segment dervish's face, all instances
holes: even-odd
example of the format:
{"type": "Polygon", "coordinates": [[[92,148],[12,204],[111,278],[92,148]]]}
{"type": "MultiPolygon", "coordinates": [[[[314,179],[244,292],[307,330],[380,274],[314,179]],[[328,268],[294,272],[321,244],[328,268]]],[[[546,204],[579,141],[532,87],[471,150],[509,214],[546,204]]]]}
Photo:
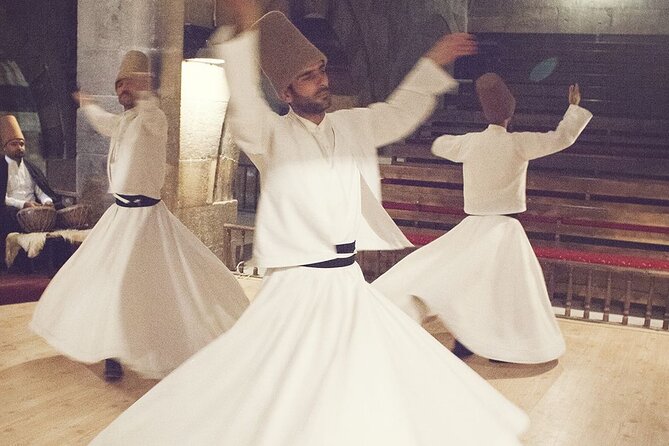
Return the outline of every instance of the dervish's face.
{"type": "Polygon", "coordinates": [[[304,71],[300,73],[283,94],[283,98],[293,109],[297,114],[304,115],[316,115],[324,113],[330,106],[332,101],[329,85],[329,80],[326,71],[326,65],[324,61],[320,61],[308,67],[304,71]]]}
{"type": "Polygon", "coordinates": [[[13,139],[7,142],[4,147],[4,151],[7,156],[13,160],[17,161],[23,158],[25,153],[25,140],[20,138],[16,138],[18,139],[13,139]]]}
{"type": "Polygon", "coordinates": [[[146,75],[139,75],[135,77],[124,78],[117,81],[115,85],[115,88],[119,103],[127,110],[135,107],[141,91],[149,91],[150,87],[150,78],[146,75]]]}

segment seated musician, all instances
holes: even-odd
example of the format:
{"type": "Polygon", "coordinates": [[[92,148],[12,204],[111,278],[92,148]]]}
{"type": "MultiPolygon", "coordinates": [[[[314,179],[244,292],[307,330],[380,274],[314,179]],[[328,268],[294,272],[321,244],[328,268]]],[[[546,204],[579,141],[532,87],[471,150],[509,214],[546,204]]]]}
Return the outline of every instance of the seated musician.
{"type": "Polygon", "coordinates": [[[4,196],[4,204],[1,233],[6,236],[9,232],[17,232],[21,230],[16,219],[17,212],[22,209],[38,206],[55,206],[60,208],[60,198],[49,186],[44,175],[36,165],[24,159],[26,147],[24,136],[18,122],[13,115],[2,115],[0,119],[0,142],[4,159],[0,160],[0,176],[2,176],[0,193],[4,196]]]}

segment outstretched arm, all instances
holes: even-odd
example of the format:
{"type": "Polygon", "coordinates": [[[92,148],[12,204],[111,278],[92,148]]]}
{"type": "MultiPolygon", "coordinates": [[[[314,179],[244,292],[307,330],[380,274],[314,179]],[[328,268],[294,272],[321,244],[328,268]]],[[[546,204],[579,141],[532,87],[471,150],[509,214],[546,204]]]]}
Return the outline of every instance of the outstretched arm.
{"type": "Polygon", "coordinates": [[[524,159],[531,160],[564,150],[573,144],[584,129],[592,117],[592,113],[578,105],[581,99],[581,94],[578,84],[574,84],[569,87],[568,98],[570,104],[563,118],[555,130],[543,133],[533,132],[524,132],[514,133],[513,136],[519,153],[524,159]]]}
{"type": "Polygon", "coordinates": [[[374,140],[377,147],[391,143],[406,136],[427,119],[432,113],[440,95],[457,87],[457,82],[443,70],[444,66],[450,64],[460,57],[467,55],[475,54],[477,50],[476,42],[471,34],[461,33],[445,35],[434,44],[424,55],[395,91],[391,94],[386,102],[373,104],[369,107],[370,113],[370,124],[374,134],[374,140]]]}
{"type": "Polygon", "coordinates": [[[216,31],[210,40],[215,52],[226,61],[226,74],[231,93],[226,119],[237,145],[248,154],[263,154],[269,145],[270,131],[270,123],[277,117],[265,100],[260,87],[261,82],[260,73],[258,48],[259,42],[259,31],[248,29],[260,17],[260,9],[254,0],[226,0],[226,6],[236,21],[238,35],[232,39],[223,41],[230,32],[222,27],[216,31]]]}
{"type": "Polygon", "coordinates": [[[120,117],[116,114],[110,113],[101,108],[95,101],[92,96],[76,90],[72,95],[73,100],[80,105],[92,126],[101,134],[106,136],[111,137],[119,121],[120,117]]]}
{"type": "Polygon", "coordinates": [[[434,155],[456,162],[464,162],[463,153],[463,145],[466,135],[442,135],[435,139],[432,145],[431,150],[434,155]]]}

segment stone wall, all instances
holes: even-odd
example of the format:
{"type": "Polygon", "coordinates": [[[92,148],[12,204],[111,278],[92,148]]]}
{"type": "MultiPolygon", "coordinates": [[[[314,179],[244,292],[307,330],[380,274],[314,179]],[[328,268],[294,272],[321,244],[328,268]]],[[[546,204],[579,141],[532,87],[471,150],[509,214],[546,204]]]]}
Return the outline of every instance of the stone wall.
{"type": "Polygon", "coordinates": [[[669,34],[669,1],[665,0],[472,0],[470,4],[469,19],[469,30],[475,32],[555,33],[594,34],[669,34]]]}
{"type": "MultiPolygon", "coordinates": [[[[317,2],[349,57],[351,76],[362,104],[383,100],[399,83],[423,53],[444,33],[463,31],[467,28],[466,0],[330,0],[317,2]]],[[[305,2],[302,14],[318,14],[318,9],[310,2],[305,2]]]]}

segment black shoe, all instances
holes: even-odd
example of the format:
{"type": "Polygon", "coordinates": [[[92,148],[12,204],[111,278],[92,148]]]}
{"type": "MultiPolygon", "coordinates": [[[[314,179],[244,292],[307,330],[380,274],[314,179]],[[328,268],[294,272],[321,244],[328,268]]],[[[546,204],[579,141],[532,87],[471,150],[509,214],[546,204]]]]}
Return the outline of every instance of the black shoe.
{"type": "Polygon", "coordinates": [[[123,369],[121,365],[117,360],[111,359],[105,359],[105,365],[104,376],[106,381],[114,382],[120,380],[123,376],[123,369]]]}
{"type": "Polygon", "coordinates": [[[474,353],[457,340],[455,340],[455,345],[452,351],[452,353],[456,356],[461,359],[463,359],[470,356],[474,354],[474,353]]]}

